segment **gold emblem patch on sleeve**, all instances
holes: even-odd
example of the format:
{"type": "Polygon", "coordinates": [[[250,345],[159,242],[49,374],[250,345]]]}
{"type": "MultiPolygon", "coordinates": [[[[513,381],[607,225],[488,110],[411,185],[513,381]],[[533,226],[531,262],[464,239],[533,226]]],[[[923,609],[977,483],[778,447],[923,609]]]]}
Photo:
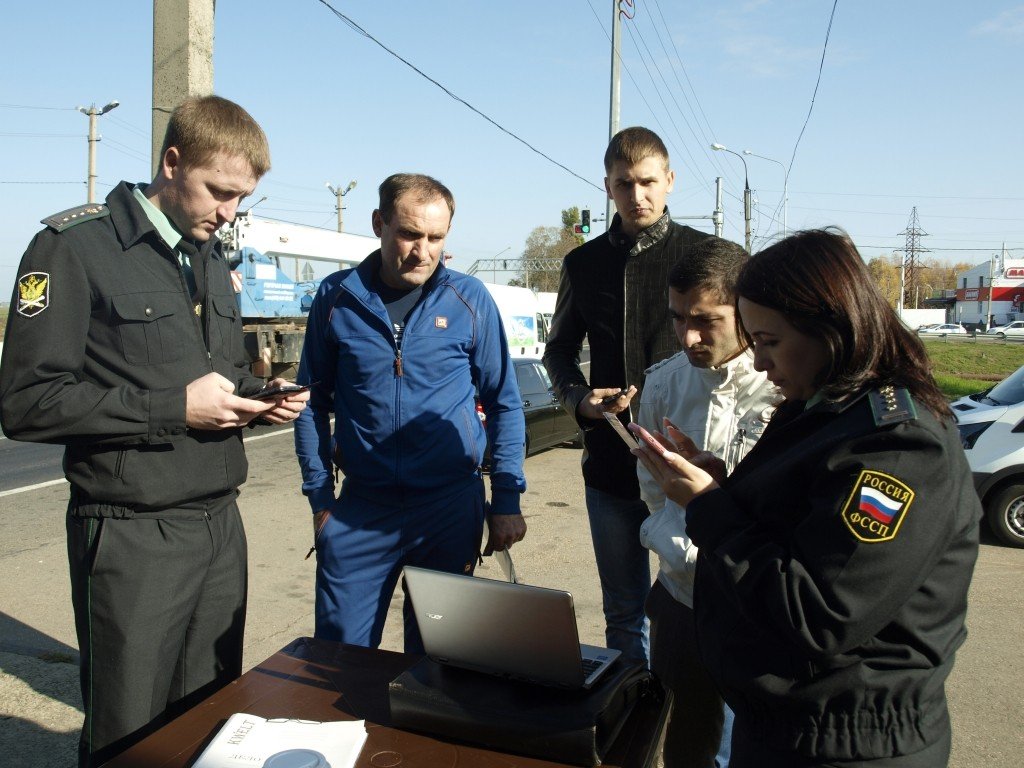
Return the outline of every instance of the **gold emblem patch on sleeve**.
{"type": "Polygon", "coordinates": [[[20,277],[18,281],[18,298],[17,313],[27,317],[32,317],[39,314],[48,307],[49,295],[49,274],[44,272],[31,272],[20,277]]]}
{"type": "Polygon", "coordinates": [[[915,497],[914,491],[903,482],[887,474],[873,470],[862,470],[846,503],[841,514],[843,521],[858,540],[868,543],[884,542],[894,539],[915,497]]]}

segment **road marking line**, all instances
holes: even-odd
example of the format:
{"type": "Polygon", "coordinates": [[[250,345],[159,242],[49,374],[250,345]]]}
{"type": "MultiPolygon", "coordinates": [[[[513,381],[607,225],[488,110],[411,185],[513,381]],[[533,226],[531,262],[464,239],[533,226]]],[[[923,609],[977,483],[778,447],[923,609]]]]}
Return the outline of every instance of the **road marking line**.
{"type": "Polygon", "coordinates": [[[60,479],[48,481],[28,486],[13,489],[5,491],[0,491],[0,497],[3,497],[20,493],[39,489],[59,484],[69,482],[64,478],[60,478],[60,479]]]}
{"type": "MultiPolygon", "coordinates": [[[[69,482],[64,478],[58,479],[32,485],[12,489],[4,491],[0,491],[0,498],[21,493],[40,489],[63,483],[69,482]]],[[[249,442],[288,433],[293,432],[294,427],[290,427],[259,435],[255,435],[243,438],[243,442],[249,442]]]]}

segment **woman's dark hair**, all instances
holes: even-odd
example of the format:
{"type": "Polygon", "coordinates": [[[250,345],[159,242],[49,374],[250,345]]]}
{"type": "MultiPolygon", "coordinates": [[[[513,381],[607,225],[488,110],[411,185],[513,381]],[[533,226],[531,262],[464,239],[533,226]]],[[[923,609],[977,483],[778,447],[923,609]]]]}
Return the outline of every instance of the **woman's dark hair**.
{"type": "Polygon", "coordinates": [[[757,304],[780,312],[796,330],[825,344],[832,362],[815,383],[829,400],[840,400],[869,386],[893,385],[907,388],[914,397],[938,417],[953,417],[947,401],[932,378],[930,361],[921,340],[906,328],[879,292],[855,246],[846,233],[837,228],[797,232],[759,252],[744,267],[737,282],[736,295],[757,304]]]}

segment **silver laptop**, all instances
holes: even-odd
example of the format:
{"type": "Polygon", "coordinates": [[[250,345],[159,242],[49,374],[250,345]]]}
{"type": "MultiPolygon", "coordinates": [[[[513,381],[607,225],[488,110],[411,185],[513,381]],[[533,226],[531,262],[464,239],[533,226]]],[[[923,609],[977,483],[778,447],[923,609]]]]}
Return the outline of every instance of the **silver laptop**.
{"type": "Polygon", "coordinates": [[[590,688],[619,655],[620,651],[580,644],[572,598],[568,592],[405,566],[405,590],[411,601],[427,655],[438,663],[541,684],[569,688],[590,688]]]}

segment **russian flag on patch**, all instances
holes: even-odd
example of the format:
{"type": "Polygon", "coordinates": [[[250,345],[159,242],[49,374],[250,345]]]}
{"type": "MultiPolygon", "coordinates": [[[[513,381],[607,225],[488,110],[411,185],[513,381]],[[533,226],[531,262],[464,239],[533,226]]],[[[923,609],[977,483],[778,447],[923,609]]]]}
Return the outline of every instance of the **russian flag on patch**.
{"type": "Polygon", "coordinates": [[[904,503],[896,501],[877,490],[865,486],[860,489],[859,511],[869,515],[883,524],[889,524],[902,507],[904,503]]]}

